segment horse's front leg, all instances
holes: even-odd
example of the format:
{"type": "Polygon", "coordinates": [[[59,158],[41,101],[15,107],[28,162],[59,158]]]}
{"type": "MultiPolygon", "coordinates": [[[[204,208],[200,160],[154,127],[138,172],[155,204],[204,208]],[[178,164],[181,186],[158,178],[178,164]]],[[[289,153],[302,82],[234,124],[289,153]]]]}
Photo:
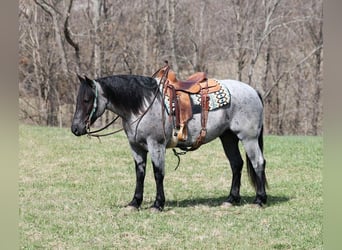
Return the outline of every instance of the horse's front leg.
{"type": "Polygon", "coordinates": [[[152,142],[149,146],[149,150],[151,154],[151,157],[156,185],[156,197],[153,205],[152,206],[153,209],[157,209],[158,211],[162,211],[164,207],[165,203],[165,199],[164,188],[163,182],[165,173],[165,152],[166,150],[165,145],[154,142],[152,142]]]}
{"type": "Polygon", "coordinates": [[[146,167],[147,151],[144,150],[135,146],[131,145],[132,152],[134,159],[135,163],[136,179],[136,185],[134,195],[132,201],[127,205],[138,209],[140,207],[143,200],[144,185],[144,181],[146,173],[146,167]]]}

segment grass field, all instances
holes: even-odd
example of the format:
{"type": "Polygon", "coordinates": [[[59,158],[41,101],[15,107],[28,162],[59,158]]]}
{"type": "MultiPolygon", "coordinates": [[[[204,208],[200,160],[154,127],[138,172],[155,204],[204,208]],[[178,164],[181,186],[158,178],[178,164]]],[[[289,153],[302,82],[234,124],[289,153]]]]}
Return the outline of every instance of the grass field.
{"type": "Polygon", "coordinates": [[[148,209],[154,200],[155,188],[151,164],[149,162],[145,184],[145,197],[142,208],[139,212],[129,211],[123,207],[132,199],[135,183],[135,174],[133,162],[127,141],[123,133],[101,139],[101,144],[96,138],[74,137],[68,129],[37,127],[19,125],[19,208],[19,217],[20,245],[21,249],[222,249],[323,249],[322,225],[323,221],[322,152],[323,137],[275,136],[265,136],[265,156],[267,160],[266,172],[270,188],[268,189],[269,203],[265,209],[258,209],[250,205],[255,194],[248,180],[245,166],[243,172],[241,189],[242,201],[241,205],[230,208],[224,208],[220,206],[227,196],[230,187],[231,171],[220,144],[218,140],[203,146],[198,150],[181,157],[181,166],[175,171],[177,161],[171,150],[167,152],[165,187],[166,201],[165,211],[161,213],[153,213],[148,209]]]}

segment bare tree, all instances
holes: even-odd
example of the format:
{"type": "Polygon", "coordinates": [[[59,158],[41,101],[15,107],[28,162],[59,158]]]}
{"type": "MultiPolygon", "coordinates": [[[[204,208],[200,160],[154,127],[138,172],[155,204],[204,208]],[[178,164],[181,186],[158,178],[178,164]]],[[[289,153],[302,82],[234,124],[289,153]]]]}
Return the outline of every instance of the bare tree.
{"type": "MultiPolygon", "coordinates": [[[[203,1],[187,0],[146,0],[142,1],[126,0],[111,1],[107,0],[30,0],[26,1],[20,0],[19,5],[20,52],[19,65],[19,91],[21,120],[33,123],[64,126],[70,124],[78,85],[76,74],[85,74],[92,78],[115,74],[137,74],[150,75],[168,59],[180,79],[196,71],[206,71],[210,77],[221,78],[232,78],[247,82],[258,90],[263,96],[265,104],[265,132],[277,134],[322,134],[322,75],[323,53],[322,16],[322,0],[297,1],[265,0],[260,1],[230,0],[203,1]]],[[[110,118],[106,115],[105,120],[110,118]]]]}
{"type": "Polygon", "coordinates": [[[73,4],[74,0],[70,0],[68,9],[65,20],[64,25],[64,35],[67,42],[74,48],[75,52],[76,68],[76,72],[79,73],[80,69],[80,47],[78,43],[72,37],[69,25],[69,21],[73,4]]]}
{"type": "Polygon", "coordinates": [[[170,45],[170,52],[171,62],[172,66],[177,73],[178,70],[178,66],[176,53],[176,49],[175,32],[176,34],[175,25],[175,18],[176,20],[175,9],[177,4],[177,0],[166,0],[166,5],[167,17],[166,21],[167,27],[167,32],[169,37],[170,45]]]}

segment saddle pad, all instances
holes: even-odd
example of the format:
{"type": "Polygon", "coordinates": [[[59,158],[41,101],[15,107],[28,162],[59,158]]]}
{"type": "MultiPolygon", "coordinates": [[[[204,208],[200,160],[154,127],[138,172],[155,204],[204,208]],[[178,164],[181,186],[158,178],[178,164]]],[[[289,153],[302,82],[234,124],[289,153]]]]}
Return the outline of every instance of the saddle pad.
{"type": "MultiPolygon", "coordinates": [[[[208,94],[209,100],[209,110],[214,110],[229,104],[230,102],[231,97],[229,89],[222,85],[219,80],[214,80],[217,81],[220,86],[220,87],[219,91],[213,92],[208,94]]],[[[201,106],[201,95],[199,94],[190,94],[191,101],[193,106],[201,106]]],[[[167,112],[170,114],[169,96],[165,96],[164,101],[167,112]]],[[[171,109],[174,110],[174,107],[171,109]]]]}
{"type": "MultiPolygon", "coordinates": [[[[214,80],[217,81],[220,86],[220,90],[215,92],[211,93],[208,94],[209,100],[209,110],[214,110],[229,104],[230,102],[230,93],[228,89],[221,84],[220,84],[219,80],[214,80]]],[[[192,100],[193,105],[201,105],[201,95],[199,94],[194,94],[190,95],[190,97],[192,100]]]]}

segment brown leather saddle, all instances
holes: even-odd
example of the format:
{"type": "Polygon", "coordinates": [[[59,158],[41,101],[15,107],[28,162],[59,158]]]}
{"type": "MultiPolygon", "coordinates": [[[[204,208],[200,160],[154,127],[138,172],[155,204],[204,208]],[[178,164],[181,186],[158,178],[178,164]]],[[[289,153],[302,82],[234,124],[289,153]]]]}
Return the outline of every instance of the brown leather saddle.
{"type": "Polygon", "coordinates": [[[183,81],[177,79],[174,71],[170,69],[168,65],[165,66],[155,73],[156,78],[160,78],[163,83],[164,95],[169,98],[169,104],[173,111],[169,114],[175,116],[175,126],[177,133],[177,137],[178,141],[187,141],[187,122],[193,117],[191,99],[190,94],[199,94],[201,101],[201,131],[196,141],[189,150],[194,150],[200,147],[205,140],[206,132],[206,127],[209,109],[209,98],[208,94],[219,91],[221,87],[218,82],[212,79],[208,79],[206,73],[202,72],[196,72],[183,81]]]}

